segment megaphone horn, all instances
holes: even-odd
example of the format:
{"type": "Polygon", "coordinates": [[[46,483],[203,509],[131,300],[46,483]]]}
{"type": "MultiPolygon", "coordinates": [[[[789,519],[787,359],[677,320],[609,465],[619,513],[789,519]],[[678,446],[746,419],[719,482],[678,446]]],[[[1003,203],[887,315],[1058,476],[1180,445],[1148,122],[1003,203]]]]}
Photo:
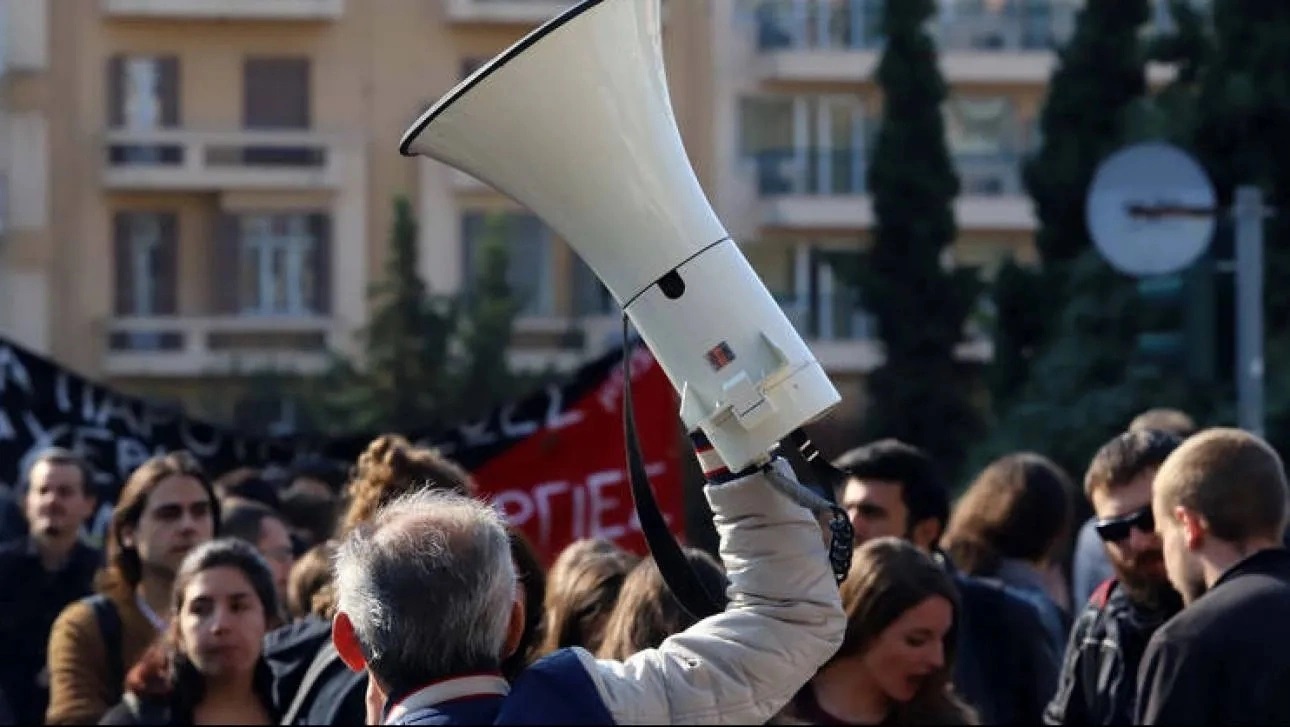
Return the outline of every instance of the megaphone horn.
{"type": "Polygon", "coordinates": [[[682,398],[681,416],[690,431],[701,429],[728,470],[737,471],[761,462],[790,433],[825,414],[841,400],[838,392],[717,217],[688,161],[671,106],[663,64],[660,0],[586,0],[537,28],[456,86],[421,115],[401,138],[400,153],[434,158],[482,180],[529,209],[572,246],[624,310],[682,398]]]}

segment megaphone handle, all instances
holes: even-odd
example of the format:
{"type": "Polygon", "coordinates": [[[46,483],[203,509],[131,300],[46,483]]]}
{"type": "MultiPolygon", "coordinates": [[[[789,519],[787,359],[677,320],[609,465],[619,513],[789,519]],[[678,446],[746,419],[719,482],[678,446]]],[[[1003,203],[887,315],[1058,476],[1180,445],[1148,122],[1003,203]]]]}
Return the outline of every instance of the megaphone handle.
{"type": "Polygon", "coordinates": [[[629,318],[623,313],[623,410],[629,479],[634,504],[643,535],[664,581],[684,611],[697,621],[724,610],[719,599],[708,591],[670,531],[656,501],[644,463],[636,427],[631,389],[631,343],[629,339],[629,318]]]}

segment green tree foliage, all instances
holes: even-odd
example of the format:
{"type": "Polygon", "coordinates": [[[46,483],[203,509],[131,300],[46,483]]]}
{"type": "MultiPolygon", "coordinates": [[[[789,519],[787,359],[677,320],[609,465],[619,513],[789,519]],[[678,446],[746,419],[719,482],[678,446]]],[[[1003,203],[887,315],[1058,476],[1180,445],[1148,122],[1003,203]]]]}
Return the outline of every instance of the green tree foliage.
{"type": "Polygon", "coordinates": [[[1290,447],[1290,380],[1282,374],[1290,365],[1290,288],[1277,282],[1290,278],[1290,174],[1290,137],[1284,132],[1290,122],[1290,3],[1253,0],[1214,0],[1212,13],[1213,43],[1212,57],[1199,71],[1199,90],[1193,147],[1215,183],[1221,203],[1230,205],[1235,188],[1243,183],[1262,186],[1266,203],[1278,210],[1265,227],[1265,286],[1267,437],[1280,448],[1290,447]]]}
{"type": "Polygon", "coordinates": [[[487,217],[485,224],[485,238],[479,252],[479,273],[464,301],[463,317],[460,328],[461,355],[456,365],[457,412],[468,417],[484,414],[495,404],[522,393],[517,387],[530,383],[511,372],[507,357],[515,320],[522,306],[508,280],[509,257],[505,242],[507,220],[502,215],[487,217]]]}
{"type": "Polygon", "coordinates": [[[405,431],[433,426],[452,404],[456,395],[451,377],[445,375],[451,368],[451,344],[460,317],[456,300],[433,296],[418,273],[417,227],[409,201],[402,197],[395,200],[390,245],[383,278],[369,287],[371,317],[360,333],[364,356],[362,364],[337,355],[334,367],[321,379],[317,402],[324,410],[330,430],[405,431]]]}
{"type": "MultiPolygon", "coordinates": [[[[1188,379],[1183,369],[1148,365],[1134,355],[1138,337],[1151,321],[1136,281],[1111,269],[1092,245],[1083,216],[1087,188],[1098,164],[1108,155],[1129,142],[1163,138],[1187,147],[1200,119],[1195,109],[1199,83],[1211,52],[1203,17],[1184,2],[1174,2],[1175,31],[1166,36],[1144,38],[1137,25],[1147,18],[1146,0],[1103,2],[1090,0],[1056,72],[1043,115],[1045,142],[1026,167],[1027,186],[1034,199],[1041,227],[1038,237],[1044,269],[1019,275],[1024,285],[1001,278],[995,292],[1004,319],[1003,301],[1010,301],[1008,310],[1031,331],[1030,362],[1018,365],[1016,351],[998,358],[996,376],[1010,375],[1000,417],[989,438],[973,451],[972,466],[978,468],[994,457],[1022,448],[1044,452],[1075,474],[1083,471],[1095,448],[1126,426],[1133,416],[1148,407],[1174,405],[1204,420],[1217,411],[1222,392],[1188,379]],[[1145,61],[1149,57],[1175,65],[1176,79],[1155,95],[1145,95],[1145,61]]],[[[1187,295],[1194,295],[1196,279],[1188,279],[1187,295]]]]}
{"type": "Polygon", "coordinates": [[[1030,365],[1062,310],[1065,267],[1091,246],[1084,217],[1084,198],[1098,163],[1122,144],[1125,109],[1146,93],[1146,72],[1138,31],[1149,16],[1148,0],[1088,0],[1077,17],[1073,35],[1060,52],[1040,117],[1041,145],[1023,164],[1023,183],[1032,199],[1039,224],[1035,240],[1041,268],[1032,270],[1007,261],[996,278],[992,293],[997,311],[994,364],[989,379],[996,409],[1005,409],[1030,375],[1030,365]]]}
{"type": "Polygon", "coordinates": [[[965,322],[974,305],[978,288],[975,271],[963,269],[947,271],[942,264],[943,254],[957,236],[952,204],[959,191],[959,181],[946,145],[942,106],[948,91],[939,69],[935,44],[924,27],[936,9],[933,0],[893,0],[885,3],[882,24],[886,44],[876,74],[884,95],[883,114],[867,175],[875,212],[872,248],[866,254],[859,281],[863,305],[874,314],[885,349],[885,363],[868,378],[870,406],[866,418],[870,437],[893,436],[924,447],[949,469],[960,465],[967,440],[978,431],[979,417],[969,398],[966,378],[955,358],[955,348],[963,341],[965,322]]]}

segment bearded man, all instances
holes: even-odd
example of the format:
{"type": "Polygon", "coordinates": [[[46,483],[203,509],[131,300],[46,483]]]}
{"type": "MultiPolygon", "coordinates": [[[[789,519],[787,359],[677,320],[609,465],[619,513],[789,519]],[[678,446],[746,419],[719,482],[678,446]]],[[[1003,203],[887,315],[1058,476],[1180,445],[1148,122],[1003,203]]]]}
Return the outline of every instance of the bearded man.
{"type": "Polygon", "coordinates": [[[1130,431],[1113,438],[1096,453],[1086,474],[1084,486],[1095,513],[1094,526],[1116,575],[1098,586],[1074,625],[1067,646],[1057,692],[1043,716],[1049,725],[1104,725],[1132,723],[1135,712],[1138,669],[1146,647],[1154,631],[1182,608],[1182,598],[1171,585],[1165,568],[1161,538],[1156,534],[1152,508],[1153,481],[1160,466],[1183,441],[1177,435],[1157,430],[1130,431]]]}

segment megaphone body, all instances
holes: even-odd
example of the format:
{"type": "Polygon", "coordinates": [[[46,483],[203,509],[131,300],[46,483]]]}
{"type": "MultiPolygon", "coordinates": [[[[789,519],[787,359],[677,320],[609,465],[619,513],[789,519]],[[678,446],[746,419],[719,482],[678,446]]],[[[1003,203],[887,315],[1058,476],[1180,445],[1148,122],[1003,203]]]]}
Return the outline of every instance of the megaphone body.
{"type": "Polygon", "coordinates": [[[571,245],[623,309],[681,396],[681,417],[690,431],[702,430],[727,468],[737,470],[761,462],[787,434],[825,414],[841,400],[837,390],[715,214],[688,160],[671,107],[663,65],[659,0],[586,0],[538,28],[471,75],[423,113],[402,137],[400,153],[431,157],[479,178],[528,208],[571,245]]]}

